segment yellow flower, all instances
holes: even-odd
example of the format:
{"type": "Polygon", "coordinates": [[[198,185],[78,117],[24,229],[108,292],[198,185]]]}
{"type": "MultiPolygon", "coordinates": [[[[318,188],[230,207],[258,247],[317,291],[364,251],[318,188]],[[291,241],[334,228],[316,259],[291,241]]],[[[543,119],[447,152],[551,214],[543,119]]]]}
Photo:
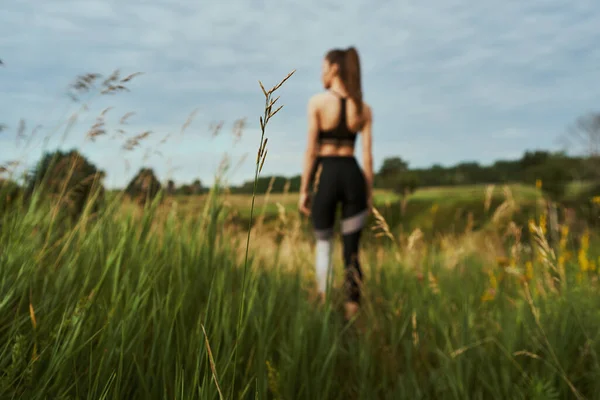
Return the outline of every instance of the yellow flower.
{"type": "Polygon", "coordinates": [[[542,189],[542,180],[540,179],[536,179],[536,184],[535,182],[536,188],[537,189],[539,190],[542,189]]]}
{"type": "Polygon", "coordinates": [[[600,205],[600,196],[595,196],[592,198],[592,202],[595,204],[600,205]]]}
{"type": "Polygon", "coordinates": [[[589,230],[585,229],[587,230],[583,233],[581,240],[581,247],[585,249],[586,251],[589,247],[589,234],[590,236],[589,230]]]}
{"type": "Polygon", "coordinates": [[[490,278],[489,276],[490,282],[490,287],[494,289],[496,289],[498,285],[497,280],[494,274],[490,272],[490,278]]]}
{"type": "Polygon", "coordinates": [[[580,267],[580,271],[588,271],[590,266],[590,261],[588,258],[587,252],[589,247],[589,232],[587,229],[582,236],[581,241],[580,248],[578,254],[578,260],[580,267]]]}
{"type": "Polygon", "coordinates": [[[560,254],[558,257],[558,267],[561,269],[563,269],[565,265],[565,256],[564,254],[560,254]]]}
{"type": "Polygon", "coordinates": [[[565,251],[567,244],[569,229],[568,225],[562,225],[561,230],[561,237],[559,246],[561,253],[565,251]]]}
{"type": "Polygon", "coordinates": [[[490,289],[487,289],[481,298],[482,303],[483,302],[487,302],[490,301],[494,299],[496,294],[496,290],[494,289],[488,288],[490,289]]]}
{"type": "Polygon", "coordinates": [[[543,234],[546,234],[547,218],[547,216],[545,212],[540,215],[540,220],[539,225],[541,230],[543,234]]]}
{"type": "Polygon", "coordinates": [[[534,231],[535,225],[536,227],[535,221],[532,217],[530,220],[529,218],[528,225],[530,233],[533,233],[534,231]]]}
{"type": "Polygon", "coordinates": [[[579,260],[580,269],[583,273],[584,272],[589,270],[589,262],[587,259],[587,257],[583,256],[580,253],[579,260]]]}
{"type": "Polygon", "coordinates": [[[526,269],[526,279],[528,280],[532,280],[534,275],[533,274],[533,264],[531,261],[527,261],[525,271],[526,269]]]}

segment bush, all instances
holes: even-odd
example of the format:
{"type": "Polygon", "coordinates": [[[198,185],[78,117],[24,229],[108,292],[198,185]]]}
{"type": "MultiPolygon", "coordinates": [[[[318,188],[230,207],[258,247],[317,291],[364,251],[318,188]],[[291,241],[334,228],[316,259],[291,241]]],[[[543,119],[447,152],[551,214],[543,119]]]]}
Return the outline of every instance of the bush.
{"type": "Polygon", "coordinates": [[[563,202],[563,207],[574,210],[579,218],[582,219],[585,225],[596,228],[600,226],[600,183],[596,183],[587,189],[582,191],[575,197],[563,202]]]}
{"type": "Polygon", "coordinates": [[[105,190],[102,183],[105,173],[97,168],[76,150],[65,152],[58,150],[52,153],[45,153],[35,168],[26,178],[26,197],[30,200],[35,193],[41,195],[42,199],[57,202],[61,211],[67,214],[71,219],[76,220],[81,216],[88,202],[92,202],[90,208],[92,213],[98,212],[104,199],[105,190]]]}
{"type": "Polygon", "coordinates": [[[0,178],[0,217],[12,206],[15,204],[20,195],[22,191],[18,184],[13,181],[0,178]]]}
{"type": "Polygon", "coordinates": [[[416,175],[410,172],[403,172],[386,177],[381,179],[381,186],[385,189],[391,190],[400,196],[409,195],[415,192],[419,185],[418,179],[416,175]]]}
{"type": "Polygon", "coordinates": [[[529,183],[535,184],[537,180],[540,180],[542,185],[542,191],[554,201],[560,201],[565,194],[567,186],[572,180],[573,178],[572,174],[565,163],[559,158],[552,158],[543,163],[529,168],[526,174],[526,178],[529,183]]]}
{"type": "Polygon", "coordinates": [[[144,205],[153,201],[159,193],[161,189],[161,185],[151,168],[142,168],[127,186],[125,192],[129,197],[140,205],[144,205]]]}

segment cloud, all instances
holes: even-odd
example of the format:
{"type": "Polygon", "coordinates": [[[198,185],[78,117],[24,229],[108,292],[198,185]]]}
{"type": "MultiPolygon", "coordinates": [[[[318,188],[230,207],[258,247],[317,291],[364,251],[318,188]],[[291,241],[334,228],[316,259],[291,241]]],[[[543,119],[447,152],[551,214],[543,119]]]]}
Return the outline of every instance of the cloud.
{"type": "MultiPolygon", "coordinates": [[[[127,128],[131,135],[150,129],[158,136],[172,132],[175,136],[191,111],[200,109],[187,137],[164,146],[161,151],[179,168],[162,166],[166,162],[157,156],[144,160],[144,148],[129,156],[132,171],[150,162],[162,178],[170,167],[178,180],[200,179],[209,183],[225,152],[237,156],[248,154],[246,163],[230,179],[239,182],[253,177],[252,161],[259,143],[258,116],[262,114],[263,99],[257,80],[272,86],[293,69],[298,70],[280,92],[284,109],[268,128],[269,158],[262,173],[300,174],[306,134],[305,111],[307,99],[319,90],[320,59],[329,48],[354,45],[360,50],[365,96],[374,109],[374,152],[377,167],[385,156],[401,155],[415,167],[468,160],[487,162],[507,154],[519,154],[527,148],[556,148],[556,139],[577,116],[600,104],[600,92],[593,88],[600,77],[600,4],[596,1],[537,0],[470,3],[464,0],[389,2],[314,0],[294,4],[264,0],[197,3],[180,0],[151,0],[141,3],[125,3],[114,0],[24,0],[6,5],[0,19],[0,55],[6,66],[0,69],[0,121],[15,130],[20,118],[26,119],[30,128],[42,123],[46,136],[75,109],[64,95],[67,85],[79,74],[96,71],[107,75],[119,67],[125,74],[143,70],[144,74],[130,83],[131,92],[108,98],[100,98],[90,105],[89,117],[72,129],[75,139],[65,145],[77,145],[102,108],[114,105],[114,120],[129,111],[137,112],[127,128]],[[227,124],[247,116],[249,125],[242,141],[232,148],[231,137],[211,139],[207,129],[212,122],[224,120],[227,124]]],[[[108,173],[109,181],[122,186],[135,172],[125,172],[117,159],[123,157],[118,140],[103,139],[84,146],[84,152],[108,173]]],[[[0,163],[21,156],[23,150],[15,146],[13,132],[0,132],[0,163]]],[[[31,163],[42,154],[40,144],[25,157],[31,163]]]]}

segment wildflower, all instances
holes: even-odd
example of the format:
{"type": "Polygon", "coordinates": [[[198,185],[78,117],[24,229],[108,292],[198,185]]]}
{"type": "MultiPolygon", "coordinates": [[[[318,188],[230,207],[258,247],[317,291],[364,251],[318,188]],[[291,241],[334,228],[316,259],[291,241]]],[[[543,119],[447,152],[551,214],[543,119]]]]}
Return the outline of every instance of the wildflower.
{"type": "Polygon", "coordinates": [[[494,274],[490,272],[489,276],[490,282],[490,286],[491,288],[496,289],[498,285],[497,280],[494,274]]]}
{"type": "Polygon", "coordinates": [[[581,241],[580,248],[578,254],[578,260],[580,268],[582,272],[589,270],[590,263],[587,252],[589,247],[589,232],[587,229],[582,236],[581,241]]]}
{"type": "Polygon", "coordinates": [[[497,288],[498,284],[496,278],[493,273],[490,270],[489,275],[489,282],[490,286],[485,292],[481,298],[481,301],[484,302],[490,301],[494,299],[497,291],[497,288]]]}
{"type": "Polygon", "coordinates": [[[563,225],[561,226],[561,230],[560,249],[563,253],[566,248],[569,231],[569,229],[568,225],[563,225]]]}
{"type": "Polygon", "coordinates": [[[536,184],[535,182],[536,188],[536,189],[541,190],[542,188],[542,180],[540,179],[536,179],[536,184]]]}
{"type": "Polygon", "coordinates": [[[535,229],[535,220],[532,218],[530,218],[528,222],[528,225],[530,233],[534,233],[535,229]]]}
{"type": "Polygon", "coordinates": [[[562,270],[562,268],[563,270],[565,265],[566,259],[566,258],[564,254],[560,254],[558,257],[558,268],[562,270]]]}
{"type": "Polygon", "coordinates": [[[495,297],[496,293],[496,290],[491,288],[488,288],[485,292],[483,296],[481,297],[481,301],[484,302],[492,301],[495,297]]]}
{"type": "Polygon", "coordinates": [[[547,217],[546,212],[545,212],[540,215],[540,217],[539,226],[543,234],[546,234],[547,221],[547,217]]]}
{"type": "Polygon", "coordinates": [[[533,279],[533,264],[531,261],[527,261],[526,264],[525,268],[526,272],[526,279],[529,281],[533,279]]]}

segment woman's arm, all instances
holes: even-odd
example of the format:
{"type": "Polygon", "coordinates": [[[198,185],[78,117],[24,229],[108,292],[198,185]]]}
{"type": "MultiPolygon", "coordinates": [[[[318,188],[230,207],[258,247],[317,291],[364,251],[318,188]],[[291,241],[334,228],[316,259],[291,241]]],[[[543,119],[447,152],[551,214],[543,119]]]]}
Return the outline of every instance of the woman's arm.
{"type": "Polygon", "coordinates": [[[301,178],[300,194],[308,194],[308,190],[310,175],[312,169],[317,156],[318,124],[318,119],[316,102],[316,98],[314,97],[309,100],[308,107],[308,129],[307,146],[304,157],[303,172],[301,178]]]}
{"type": "Polygon", "coordinates": [[[362,130],[362,144],[363,166],[367,189],[367,195],[370,208],[372,205],[372,198],[374,174],[373,171],[372,141],[372,111],[370,107],[366,107],[367,114],[365,124],[362,130]]]}

